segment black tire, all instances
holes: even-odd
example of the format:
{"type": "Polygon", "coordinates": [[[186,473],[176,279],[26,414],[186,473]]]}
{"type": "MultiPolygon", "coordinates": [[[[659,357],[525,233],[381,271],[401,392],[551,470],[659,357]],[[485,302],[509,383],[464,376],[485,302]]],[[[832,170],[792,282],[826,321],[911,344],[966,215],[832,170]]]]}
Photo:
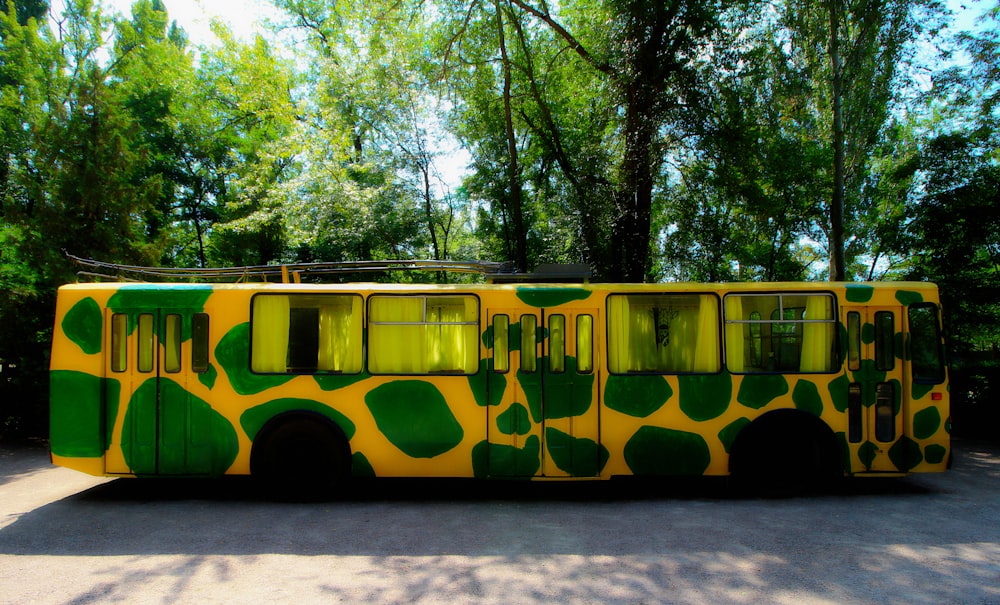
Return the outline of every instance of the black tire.
{"type": "Polygon", "coordinates": [[[338,429],[327,421],[309,417],[291,417],[273,421],[261,431],[254,443],[251,458],[251,474],[272,497],[295,500],[325,498],[331,497],[350,475],[350,452],[346,440],[338,429]]]}
{"type": "Polygon", "coordinates": [[[838,463],[836,442],[832,431],[815,417],[801,412],[787,410],[765,415],[743,430],[733,445],[730,462],[730,471],[736,488],[745,495],[768,497],[789,497],[828,489],[842,469],[838,463]]]}

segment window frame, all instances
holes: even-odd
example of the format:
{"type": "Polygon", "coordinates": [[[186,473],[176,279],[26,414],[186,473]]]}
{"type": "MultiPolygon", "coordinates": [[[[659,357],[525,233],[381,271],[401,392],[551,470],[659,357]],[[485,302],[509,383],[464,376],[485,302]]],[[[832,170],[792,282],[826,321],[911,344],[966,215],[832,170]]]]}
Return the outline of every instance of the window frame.
{"type": "Polygon", "coordinates": [[[940,304],[932,302],[921,302],[908,305],[906,312],[906,329],[907,341],[904,346],[906,350],[906,356],[914,383],[924,385],[939,385],[945,383],[947,378],[947,362],[943,345],[943,329],[940,304]],[[914,346],[912,312],[916,309],[929,309],[933,312],[934,326],[934,342],[936,362],[935,372],[931,377],[917,371],[916,357],[913,351],[914,346]]]}
{"type": "Polygon", "coordinates": [[[251,298],[248,343],[249,354],[247,367],[252,374],[267,376],[355,376],[365,373],[367,357],[366,312],[365,297],[359,292],[308,292],[298,291],[290,292],[274,291],[272,292],[257,292],[251,298]],[[361,360],[357,371],[348,372],[344,371],[322,370],[317,369],[293,370],[288,366],[288,356],[291,349],[292,329],[291,310],[297,308],[321,308],[305,306],[296,307],[291,304],[291,300],[298,297],[305,298],[314,298],[331,297],[353,299],[360,301],[359,308],[361,360]],[[256,310],[256,301],[263,297],[276,297],[274,296],[286,297],[289,301],[289,342],[286,348],[286,371],[263,371],[254,369],[254,358],[253,354],[254,330],[256,310]]]}
{"type": "Polygon", "coordinates": [[[482,301],[477,294],[469,292],[408,292],[394,293],[376,292],[368,295],[365,301],[365,338],[364,365],[371,376],[418,376],[439,377],[452,376],[465,378],[477,375],[482,371],[483,354],[481,341],[482,327],[482,301]],[[389,371],[378,371],[373,369],[371,360],[373,335],[372,326],[427,326],[474,327],[475,338],[469,340],[475,351],[475,366],[472,372],[460,371],[397,372],[389,371]],[[372,305],[374,300],[392,298],[421,299],[425,302],[422,307],[422,321],[372,321],[372,305]],[[472,299],[475,304],[475,317],[474,321],[452,322],[441,322],[427,321],[428,300],[448,298],[461,299],[472,299]]]}
{"type": "Polygon", "coordinates": [[[604,338],[604,365],[609,375],[618,376],[674,376],[695,375],[704,376],[720,374],[725,371],[724,355],[723,318],[722,298],[717,292],[707,291],[681,291],[666,290],[662,291],[609,291],[605,297],[604,338]],[[652,370],[616,371],[612,369],[612,334],[614,329],[611,324],[612,313],[611,309],[612,299],[616,297],[651,297],[690,297],[699,298],[705,296],[712,297],[716,311],[715,331],[716,349],[716,369],[708,371],[652,370]]]}
{"type": "Polygon", "coordinates": [[[723,295],[721,320],[723,325],[723,338],[722,351],[726,370],[735,375],[829,375],[841,372],[844,362],[840,344],[839,300],[835,292],[827,290],[779,290],[775,291],[729,291],[723,295]],[[798,370],[759,370],[747,369],[746,364],[741,372],[730,368],[728,330],[729,325],[750,325],[751,335],[743,338],[755,339],[759,338],[761,342],[761,354],[773,353],[775,337],[789,336],[785,334],[775,334],[772,328],[770,335],[766,337],[771,342],[771,351],[764,351],[763,342],[765,338],[763,334],[754,334],[752,329],[756,326],[761,327],[766,324],[791,324],[801,343],[806,324],[827,324],[833,327],[829,369],[820,371],[802,371],[801,366],[801,349],[798,370]],[[726,300],[731,297],[745,298],[756,297],[778,298],[778,307],[772,311],[777,314],[777,319],[766,318],[732,320],[728,318],[726,300]],[[809,319],[803,318],[809,304],[807,299],[805,306],[797,304],[785,305],[785,298],[802,297],[807,298],[815,296],[824,296],[831,302],[830,315],[828,319],[809,319]],[[802,318],[785,319],[786,311],[789,311],[802,308],[802,318]]]}

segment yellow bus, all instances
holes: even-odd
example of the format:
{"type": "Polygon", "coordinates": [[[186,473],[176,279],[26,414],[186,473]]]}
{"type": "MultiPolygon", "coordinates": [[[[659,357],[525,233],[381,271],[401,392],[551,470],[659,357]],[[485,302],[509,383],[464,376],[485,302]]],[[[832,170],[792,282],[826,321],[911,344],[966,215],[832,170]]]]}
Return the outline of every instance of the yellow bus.
{"type": "Polygon", "coordinates": [[[79,283],[59,288],[50,369],[51,456],[54,463],[98,476],[200,476],[249,475],[293,486],[333,484],[345,477],[464,477],[551,480],[639,475],[733,475],[754,480],[893,475],[945,471],[950,461],[949,397],[937,288],[929,283],[816,283],[699,284],[490,283],[473,285],[250,283],[79,283]]]}

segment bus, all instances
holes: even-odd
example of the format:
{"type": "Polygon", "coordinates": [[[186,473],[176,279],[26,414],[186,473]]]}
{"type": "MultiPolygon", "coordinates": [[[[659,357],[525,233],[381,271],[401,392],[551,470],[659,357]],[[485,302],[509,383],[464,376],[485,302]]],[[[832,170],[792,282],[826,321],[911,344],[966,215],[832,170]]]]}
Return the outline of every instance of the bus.
{"type": "Polygon", "coordinates": [[[339,484],[348,477],[455,477],[542,480],[601,479],[623,476],[732,476],[750,481],[799,482],[843,476],[888,476],[944,471],[950,464],[949,393],[937,287],[928,283],[708,283],[612,284],[518,279],[475,284],[302,283],[286,273],[282,282],[76,283],[59,288],[50,366],[50,446],[52,463],[94,475],[128,477],[249,475],[290,488],[339,484]]]}

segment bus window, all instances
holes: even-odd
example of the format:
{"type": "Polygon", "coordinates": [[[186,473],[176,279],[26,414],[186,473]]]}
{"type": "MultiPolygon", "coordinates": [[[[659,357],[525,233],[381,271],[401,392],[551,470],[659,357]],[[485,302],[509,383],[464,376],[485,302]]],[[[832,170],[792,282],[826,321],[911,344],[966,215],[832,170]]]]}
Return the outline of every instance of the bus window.
{"type": "Polygon", "coordinates": [[[910,344],[914,381],[923,384],[939,384],[945,380],[944,363],[941,346],[941,337],[937,307],[933,304],[925,303],[910,306],[908,311],[910,335],[910,344]]]}
{"type": "Polygon", "coordinates": [[[609,366],[612,373],[656,373],[715,372],[720,371],[718,323],[718,300],[714,295],[700,294],[656,294],[616,295],[608,296],[608,310],[609,366]]]}
{"type": "Polygon", "coordinates": [[[197,373],[203,373],[208,371],[209,361],[209,315],[205,313],[195,313],[192,318],[192,361],[191,359],[192,370],[197,373]]]}
{"type": "Polygon", "coordinates": [[[499,373],[506,373],[509,369],[509,317],[506,315],[496,315],[493,319],[493,371],[499,373]]]}
{"type": "Polygon", "coordinates": [[[124,372],[127,368],[127,315],[123,314],[113,314],[111,324],[111,368],[113,372],[124,372]]]}
{"type": "Polygon", "coordinates": [[[853,311],[848,313],[847,320],[848,356],[848,368],[852,371],[856,371],[860,369],[861,350],[861,317],[859,312],[853,311]]]}
{"type": "Polygon", "coordinates": [[[825,293],[805,294],[729,294],[725,300],[725,312],[726,360],[730,371],[738,373],[800,372],[833,372],[836,368],[835,341],[836,325],[833,296],[825,293]]]}
{"type": "Polygon", "coordinates": [[[269,373],[319,373],[356,374],[362,370],[362,347],[363,335],[362,298],[356,295],[308,295],[304,294],[278,295],[255,295],[252,305],[251,367],[254,372],[269,373]]]}
{"type": "Polygon", "coordinates": [[[153,314],[140,314],[138,326],[138,359],[137,366],[139,371],[145,373],[152,372],[154,363],[154,342],[153,337],[154,327],[153,314]]]}
{"type": "Polygon", "coordinates": [[[592,373],[594,365],[593,354],[593,316],[589,315],[581,315],[577,317],[577,333],[576,349],[577,355],[577,371],[582,374],[592,373]]]}
{"type": "Polygon", "coordinates": [[[478,328],[478,298],[468,295],[416,296],[378,295],[369,299],[369,371],[378,374],[476,374],[479,365],[478,328]]]}
{"type": "Polygon", "coordinates": [[[169,373],[176,373],[181,371],[181,325],[182,319],[180,315],[176,314],[168,314],[165,318],[164,351],[164,370],[169,373]]]}
{"type": "Polygon", "coordinates": [[[549,317],[549,370],[554,373],[561,373],[565,371],[565,355],[566,351],[565,332],[565,315],[553,315],[549,317]]]}
{"type": "Polygon", "coordinates": [[[875,353],[876,369],[880,371],[886,371],[894,369],[895,364],[894,339],[895,334],[894,323],[894,314],[891,312],[877,312],[875,316],[875,353]]]}
{"type": "Polygon", "coordinates": [[[536,355],[537,319],[535,315],[523,315],[520,321],[521,343],[520,349],[521,371],[526,372],[535,372],[537,365],[536,355]]]}

